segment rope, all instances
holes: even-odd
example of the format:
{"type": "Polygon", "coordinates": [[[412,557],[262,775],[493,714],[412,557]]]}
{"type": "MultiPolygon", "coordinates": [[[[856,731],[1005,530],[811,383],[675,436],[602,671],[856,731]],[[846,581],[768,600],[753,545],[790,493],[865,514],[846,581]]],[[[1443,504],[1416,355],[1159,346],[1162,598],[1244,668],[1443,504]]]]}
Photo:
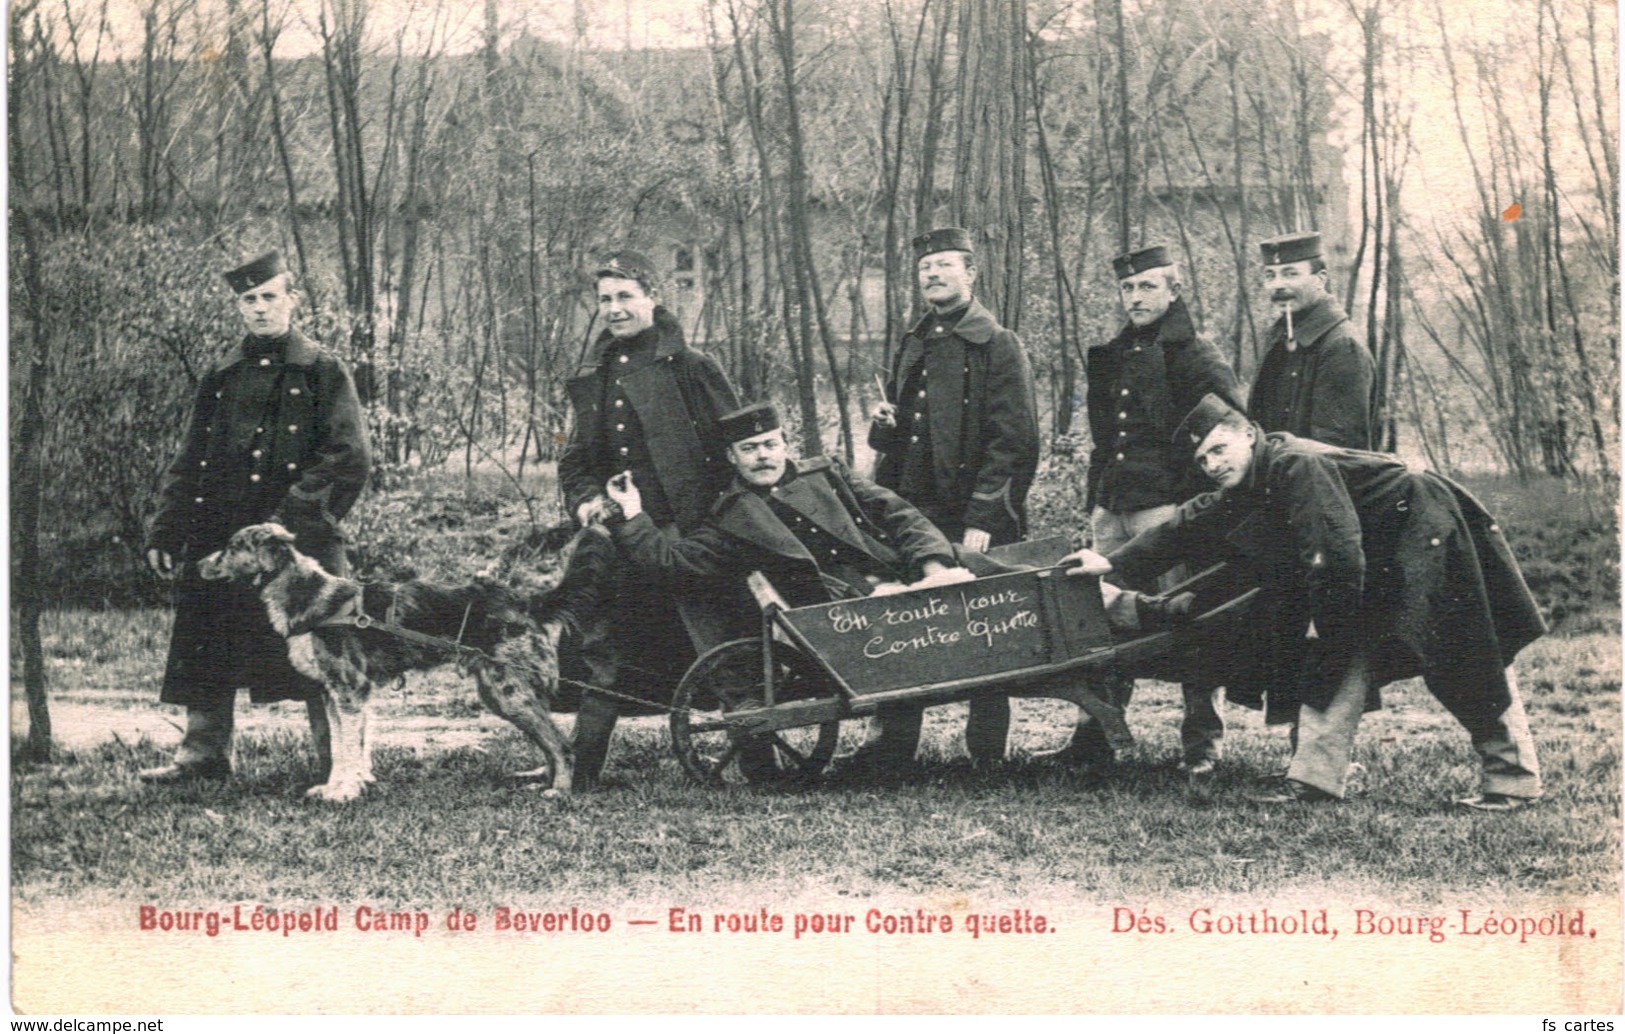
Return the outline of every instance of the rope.
{"type": "MultiPolygon", "coordinates": [[[[543,678],[549,677],[549,673],[522,662],[497,659],[479,648],[461,642],[462,628],[458,640],[433,636],[400,626],[391,621],[378,621],[361,610],[358,599],[354,608],[343,611],[324,622],[324,626],[348,625],[361,629],[375,629],[410,642],[450,652],[476,656],[493,665],[527,672],[543,678]]],[[[623,693],[557,674],[557,681],[613,699],[659,710],[667,714],[685,713],[692,715],[698,713],[692,708],[678,708],[645,698],[623,693]]],[[[630,669],[653,675],[657,673],[636,665],[622,665],[630,669]]],[[[465,629],[469,612],[466,607],[463,622],[465,629]]],[[[392,598],[390,611],[392,617],[394,609],[392,598]]]]}

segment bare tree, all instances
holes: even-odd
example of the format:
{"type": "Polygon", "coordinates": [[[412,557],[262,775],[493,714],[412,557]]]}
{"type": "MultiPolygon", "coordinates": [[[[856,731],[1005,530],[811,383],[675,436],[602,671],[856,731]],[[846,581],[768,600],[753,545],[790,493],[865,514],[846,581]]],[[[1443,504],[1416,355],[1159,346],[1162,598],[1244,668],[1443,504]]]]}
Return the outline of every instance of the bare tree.
{"type": "Polygon", "coordinates": [[[1025,223],[1027,105],[1029,92],[1026,4],[1021,0],[990,0],[984,3],[967,3],[960,8],[956,138],[952,220],[970,230],[978,243],[978,292],[1003,325],[1018,331],[1022,312],[1025,223]]]}

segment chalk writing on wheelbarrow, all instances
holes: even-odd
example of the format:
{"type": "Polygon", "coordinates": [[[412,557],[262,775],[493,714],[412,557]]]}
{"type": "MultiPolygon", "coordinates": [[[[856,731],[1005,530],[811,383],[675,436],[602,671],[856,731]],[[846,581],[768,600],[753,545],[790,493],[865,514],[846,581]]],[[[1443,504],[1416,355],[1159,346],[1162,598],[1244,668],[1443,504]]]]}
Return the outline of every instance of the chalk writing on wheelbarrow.
{"type": "Polygon", "coordinates": [[[864,636],[863,655],[871,659],[979,641],[991,650],[998,638],[1019,630],[1039,627],[1040,613],[1022,605],[1030,602],[1030,597],[1014,588],[983,594],[959,592],[950,596],[933,596],[904,605],[888,606],[867,614],[840,604],[829,607],[826,613],[832,632],[864,636]]]}

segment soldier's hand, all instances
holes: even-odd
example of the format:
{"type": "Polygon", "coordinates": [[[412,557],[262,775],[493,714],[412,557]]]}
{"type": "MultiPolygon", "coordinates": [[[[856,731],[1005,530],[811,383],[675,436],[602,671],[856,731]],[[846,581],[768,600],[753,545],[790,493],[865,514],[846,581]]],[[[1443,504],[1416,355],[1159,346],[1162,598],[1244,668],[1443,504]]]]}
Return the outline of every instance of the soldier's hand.
{"type": "Polygon", "coordinates": [[[601,495],[593,498],[579,505],[576,512],[577,523],[583,527],[593,524],[603,524],[613,513],[611,500],[601,495]]]}
{"type": "Polygon", "coordinates": [[[165,580],[170,580],[174,578],[175,574],[173,559],[167,551],[156,549],[147,549],[146,556],[149,566],[159,577],[165,580]]]}
{"type": "Polygon", "coordinates": [[[1086,548],[1077,551],[1062,558],[1058,564],[1067,568],[1066,572],[1067,576],[1102,576],[1110,573],[1113,569],[1111,562],[1101,554],[1086,548]]]}
{"type": "Polygon", "coordinates": [[[966,549],[979,553],[986,553],[991,543],[991,536],[989,532],[973,528],[966,528],[961,545],[966,549]]]}
{"type": "Polygon", "coordinates": [[[928,561],[922,567],[922,578],[906,586],[910,591],[922,588],[942,587],[976,580],[974,574],[964,567],[949,567],[945,565],[928,561]]]}
{"type": "Polygon", "coordinates": [[[896,428],[896,406],[892,403],[883,401],[876,404],[872,417],[873,422],[885,427],[896,428]]]}
{"type": "Polygon", "coordinates": [[[641,493],[635,484],[631,472],[627,470],[611,478],[606,485],[606,491],[611,501],[620,508],[622,514],[628,521],[641,513],[641,493]]]}

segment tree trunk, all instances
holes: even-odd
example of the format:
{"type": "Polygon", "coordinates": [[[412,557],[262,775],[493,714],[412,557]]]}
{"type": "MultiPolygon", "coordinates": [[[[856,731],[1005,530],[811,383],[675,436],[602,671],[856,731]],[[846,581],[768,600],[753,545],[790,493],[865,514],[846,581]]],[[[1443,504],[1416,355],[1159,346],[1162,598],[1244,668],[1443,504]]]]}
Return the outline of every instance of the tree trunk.
{"type": "MultiPolygon", "coordinates": [[[[31,762],[48,763],[52,754],[52,730],[47,697],[47,679],[40,626],[43,609],[39,524],[43,496],[44,400],[49,380],[48,354],[52,332],[43,301],[40,243],[31,212],[24,205],[13,209],[14,228],[23,241],[25,298],[22,307],[26,314],[30,341],[28,382],[22,419],[12,446],[12,542],[16,552],[11,585],[13,604],[18,613],[18,635],[23,649],[24,688],[29,724],[25,754],[31,762]]],[[[16,114],[17,94],[11,94],[10,134],[13,159],[20,155],[16,114]]]]}
{"type": "Polygon", "coordinates": [[[958,69],[956,160],[952,209],[954,222],[968,229],[977,245],[977,294],[1007,329],[1019,330],[1022,303],[1027,107],[1029,89],[1026,8],[1022,0],[988,0],[964,5],[960,13],[960,64],[958,69]]]}

